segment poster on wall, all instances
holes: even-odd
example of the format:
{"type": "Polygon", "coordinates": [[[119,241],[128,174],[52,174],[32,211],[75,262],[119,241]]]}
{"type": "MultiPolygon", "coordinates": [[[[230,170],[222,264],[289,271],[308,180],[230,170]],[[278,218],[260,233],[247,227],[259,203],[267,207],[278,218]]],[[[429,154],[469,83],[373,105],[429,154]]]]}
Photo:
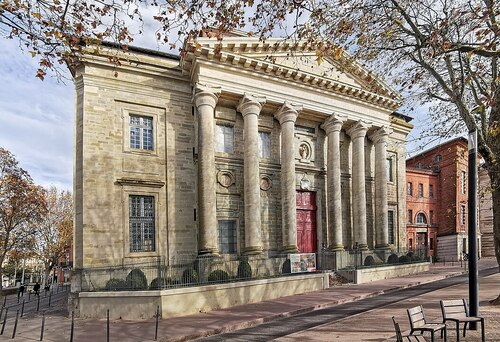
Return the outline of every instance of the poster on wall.
{"type": "Polygon", "coordinates": [[[314,272],[316,272],[316,253],[299,253],[297,254],[289,254],[288,256],[290,260],[291,266],[291,273],[314,272]]]}

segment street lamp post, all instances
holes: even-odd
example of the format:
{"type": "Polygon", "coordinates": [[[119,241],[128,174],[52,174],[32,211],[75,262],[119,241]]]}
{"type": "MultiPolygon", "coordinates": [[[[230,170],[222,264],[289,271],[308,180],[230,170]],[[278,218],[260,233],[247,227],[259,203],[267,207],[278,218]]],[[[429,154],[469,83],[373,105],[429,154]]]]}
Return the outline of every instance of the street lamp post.
{"type": "MultiPolygon", "coordinates": [[[[469,304],[470,316],[474,317],[478,315],[479,302],[478,295],[478,274],[477,261],[478,257],[477,246],[477,210],[476,206],[477,200],[477,130],[469,132],[468,147],[469,152],[468,157],[468,171],[469,175],[468,186],[468,237],[469,255],[468,259],[469,265],[469,304]]],[[[475,323],[470,325],[470,329],[475,331],[476,327],[475,323]]]]}

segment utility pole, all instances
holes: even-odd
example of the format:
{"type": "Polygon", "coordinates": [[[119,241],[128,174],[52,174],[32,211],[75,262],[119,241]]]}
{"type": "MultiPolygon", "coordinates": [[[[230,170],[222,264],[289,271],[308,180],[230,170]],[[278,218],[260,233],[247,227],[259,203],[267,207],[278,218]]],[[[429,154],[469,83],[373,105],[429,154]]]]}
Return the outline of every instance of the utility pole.
{"type": "MultiPolygon", "coordinates": [[[[477,201],[477,131],[475,130],[469,132],[468,143],[468,172],[469,176],[468,187],[468,237],[469,255],[468,259],[469,265],[469,306],[470,316],[478,316],[479,303],[478,292],[478,274],[477,261],[478,257],[477,234],[477,209],[476,205],[477,201]]],[[[470,330],[476,330],[476,324],[470,324],[470,330]]]]}

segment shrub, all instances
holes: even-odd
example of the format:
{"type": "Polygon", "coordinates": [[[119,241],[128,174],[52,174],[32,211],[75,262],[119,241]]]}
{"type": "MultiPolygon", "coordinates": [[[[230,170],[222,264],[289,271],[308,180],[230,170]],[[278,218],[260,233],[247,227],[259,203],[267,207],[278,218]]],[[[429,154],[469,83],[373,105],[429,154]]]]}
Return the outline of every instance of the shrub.
{"type": "Polygon", "coordinates": [[[208,279],[209,282],[226,282],[229,280],[229,276],[227,272],[223,270],[214,270],[209,274],[208,279]]]}
{"type": "Polygon", "coordinates": [[[241,260],[238,266],[237,274],[237,278],[244,279],[248,279],[252,277],[252,269],[250,264],[247,261],[241,260]]]}
{"type": "Polygon", "coordinates": [[[125,280],[121,279],[111,278],[113,279],[108,280],[105,286],[105,290],[110,291],[117,291],[124,290],[127,288],[127,284],[125,280]]]}
{"type": "Polygon", "coordinates": [[[182,283],[185,284],[195,284],[199,282],[199,279],[198,274],[195,269],[191,269],[191,268],[183,271],[182,278],[182,283]]]}
{"type": "Polygon", "coordinates": [[[391,254],[390,256],[389,254],[388,260],[388,264],[397,264],[399,260],[398,256],[395,254],[391,254]]]}
{"type": "Polygon", "coordinates": [[[364,266],[371,266],[375,264],[375,258],[374,260],[373,256],[369,255],[365,258],[364,262],[364,266]]]}
{"type": "Polygon", "coordinates": [[[133,290],[146,290],[148,287],[147,279],[144,273],[139,269],[134,269],[127,275],[126,280],[126,282],[128,287],[133,290]]]}
{"type": "Polygon", "coordinates": [[[420,256],[416,254],[413,254],[411,257],[411,261],[420,261],[422,260],[420,256]]]}
{"type": "Polygon", "coordinates": [[[290,259],[286,259],[282,266],[282,274],[287,274],[291,273],[291,263],[290,259]]]}
{"type": "Polygon", "coordinates": [[[410,257],[406,255],[403,255],[399,257],[399,263],[409,263],[411,262],[411,258],[410,257]]]}
{"type": "Polygon", "coordinates": [[[169,283],[170,279],[162,278],[164,277],[160,278],[156,277],[158,278],[154,278],[151,283],[149,289],[152,290],[157,290],[163,288],[169,283]]]}

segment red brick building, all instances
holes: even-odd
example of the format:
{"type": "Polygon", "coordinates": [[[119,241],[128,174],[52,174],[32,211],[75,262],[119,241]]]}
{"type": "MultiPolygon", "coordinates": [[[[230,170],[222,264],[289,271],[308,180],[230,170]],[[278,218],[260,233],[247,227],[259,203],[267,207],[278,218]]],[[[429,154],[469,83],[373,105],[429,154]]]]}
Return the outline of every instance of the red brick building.
{"type": "Polygon", "coordinates": [[[452,260],[461,260],[462,252],[468,250],[468,215],[467,211],[468,195],[468,141],[464,138],[456,138],[430,149],[406,160],[408,188],[413,182],[413,196],[407,195],[407,223],[411,216],[415,224],[408,224],[408,249],[411,244],[426,242],[429,247],[433,247],[432,254],[441,259],[452,260]],[[417,217],[420,212],[426,215],[427,223],[422,222],[422,215],[417,217]],[[434,231],[438,233],[435,242],[430,240],[434,231]],[[425,237],[423,228],[427,228],[427,241],[422,241],[425,237]],[[431,185],[433,194],[429,195],[431,185]]]}
{"type": "Polygon", "coordinates": [[[436,247],[437,229],[439,221],[438,214],[437,191],[438,177],[438,173],[431,170],[411,168],[407,168],[406,174],[407,178],[407,218],[406,222],[407,228],[407,249],[413,253],[430,255],[436,257],[436,247]]]}

